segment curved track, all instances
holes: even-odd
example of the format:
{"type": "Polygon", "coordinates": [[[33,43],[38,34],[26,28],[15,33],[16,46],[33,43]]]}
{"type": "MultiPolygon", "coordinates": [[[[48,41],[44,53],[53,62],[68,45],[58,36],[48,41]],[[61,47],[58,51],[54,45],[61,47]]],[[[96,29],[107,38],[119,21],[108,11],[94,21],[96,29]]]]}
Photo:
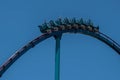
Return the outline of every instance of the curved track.
{"type": "Polygon", "coordinates": [[[101,41],[108,45],[109,46],[119,54],[120,54],[120,45],[116,43],[116,42],[106,35],[100,32],[91,32],[87,30],[77,29],[71,29],[69,30],[64,30],[58,31],[54,31],[50,33],[45,33],[36,38],[24,46],[19,50],[14,53],[0,68],[0,76],[2,76],[5,71],[18,59],[20,58],[18,57],[20,57],[30,49],[34,47],[34,46],[48,38],[52,37],[53,36],[62,35],[64,33],[78,33],[88,35],[92,37],[96,38],[101,41]]]}

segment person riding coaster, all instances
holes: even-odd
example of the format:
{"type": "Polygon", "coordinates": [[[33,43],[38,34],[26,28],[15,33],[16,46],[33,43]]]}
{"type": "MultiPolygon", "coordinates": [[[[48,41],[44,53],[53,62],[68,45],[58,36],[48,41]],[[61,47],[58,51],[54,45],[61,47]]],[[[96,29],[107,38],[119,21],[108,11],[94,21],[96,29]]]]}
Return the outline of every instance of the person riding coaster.
{"type": "Polygon", "coordinates": [[[92,22],[90,21],[92,20],[85,21],[84,22],[82,18],[79,20],[74,19],[76,18],[71,19],[65,18],[63,21],[60,17],[59,19],[55,21],[51,20],[50,19],[49,23],[46,23],[46,22],[38,27],[40,28],[40,29],[42,33],[50,33],[56,31],[57,31],[61,30],[59,31],[64,30],[69,30],[73,29],[78,30],[78,29],[85,30],[92,32],[99,32],[99,27],[94,27],[92,22]]]}

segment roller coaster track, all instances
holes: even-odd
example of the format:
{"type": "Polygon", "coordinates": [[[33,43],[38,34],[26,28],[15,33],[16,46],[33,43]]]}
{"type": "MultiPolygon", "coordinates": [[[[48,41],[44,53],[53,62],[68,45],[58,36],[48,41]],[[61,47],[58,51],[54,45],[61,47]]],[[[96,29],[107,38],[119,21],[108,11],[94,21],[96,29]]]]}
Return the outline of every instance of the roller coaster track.
{"type": "Polygon", "coordinates": [[[0,68],[0,76],[2,76],[5,71],[18,59],[25,53],[29,50],[34,47],[39,43],[40,43],[45,40],[51,37],[59,36],[63,34],[64,33],[79,33],[77,34],[81,33],[80,34],[88,35],[97,39],[101,41],[106,44],[114,50],[120,55],[120,45],[113,40],[111,38],[104,34],[99,31],[98,32],[94,32],[86,30],[80,29],[75,29],[71,28],[73,29],[68,29],[62,30],[54,31],[50,33],[44,33],[27,44],[17,51],[7,60],[6,61],[0,68]]]}

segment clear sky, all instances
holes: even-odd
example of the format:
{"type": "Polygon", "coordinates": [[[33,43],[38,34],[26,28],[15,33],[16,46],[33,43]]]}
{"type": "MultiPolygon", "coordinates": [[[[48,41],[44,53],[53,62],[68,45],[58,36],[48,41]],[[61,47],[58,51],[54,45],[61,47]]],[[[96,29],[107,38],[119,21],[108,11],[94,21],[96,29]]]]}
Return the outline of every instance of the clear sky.
{"type": "MultiPolygon", "coordinates": [[[[0,65],[6,61],[15,51],[19,49],[27,43],[35,38],[41,34],[37,26],[45,21],[54,20],[55,20],[60,17],[62,18],[69,17],[67,18],[72,18],[74,17],[78,19],[82,17],[84,20],[91,19],[94,23],[95,25],[99,25],[100,27],[100,31],[111,37],[113,39],[120,44],[120,35],[119,37],[120,31],[120,1],[118,0],[0,0],[0,55],[0,65]]],[[[96,39],[85,35],[79,34],[65,34],[62,36],[61,45],[61,80],[120,80],[120,55],[119,55],[107,45],[96,39]]],[[[11,66],[5,73],[0,80],[54,80],[54,63],[55,41],[52,37],[48,39],[37,45],[37,46],[30,50],[26,53],[11,66]]]]}

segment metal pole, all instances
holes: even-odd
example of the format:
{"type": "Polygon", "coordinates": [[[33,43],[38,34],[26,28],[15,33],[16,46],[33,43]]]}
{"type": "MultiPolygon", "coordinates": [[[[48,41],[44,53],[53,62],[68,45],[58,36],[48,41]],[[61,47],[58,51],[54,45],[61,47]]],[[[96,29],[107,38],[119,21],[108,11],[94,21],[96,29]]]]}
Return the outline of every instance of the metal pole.
{"type": "Polygon", "coordinates": [[[60,44],[61,36],[54,36],[56,41],[56,45],[55,56],[55,80],[60,80],[60,44]]]}

